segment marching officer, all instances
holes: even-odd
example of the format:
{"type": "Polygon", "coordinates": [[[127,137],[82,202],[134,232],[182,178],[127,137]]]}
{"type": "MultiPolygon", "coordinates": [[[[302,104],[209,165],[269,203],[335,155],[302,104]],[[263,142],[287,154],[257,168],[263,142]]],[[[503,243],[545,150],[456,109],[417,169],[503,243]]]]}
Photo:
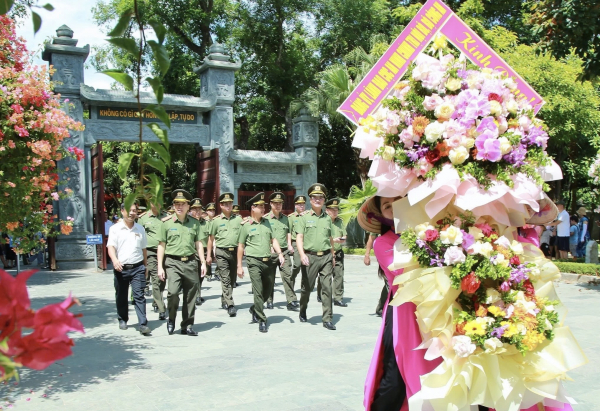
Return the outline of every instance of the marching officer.
{"type": "Polygon", "coordinates": [[[232,295],[237,273],[237,253],[238,241],[242,219],[232,213],[233,194],[228,192],[220,195],[219,200],[222,213],[213,219],[212,224],[209,241],[209,249],[215,245],[215,253],[217,264],[217,275],[220,277],[222,286],[222,294],[221,298],[222,308],[226,309],[230,317],[235,317],[237,312],[234,303],[232,295]]]}
{"type": "Polygon", "coordinates": [[[189,203],[192,199],[191,195],[185,190],[179,189],[172,192],[175,214],[165,219],[161,227],[160,240],[157,252],[159,278],[164,281],[166,276],[168,277],[167,290],[167,306],[169,315],[167,325],[167,330],[170,335],[174,332],[176,316],[179,304],[179,293],[182,292],[184,299],[182,310],[181,335],[197,336],[197,332],[193,330],[195,310],[195,300],[199,286],[197,262],[195,255],[199,255],[201,266],[201,277],[206,274],[206,266],[202,241],[207,240],[202,237],[204,233],[197,220],[188,216],[189,203]]]}
{"type": "Polygon", "coordinates": [[[271,246],[275,251],[278,257],[276,263],[284,265],[285,260],[280,248],[277,238],[274,234],[270,219],[263,218],[265,208],[264,193],[258,193],[245,204],[251,206],[251,217],[242,221],[237,254],[237,276],[242,279],[244,275],[242,263],[242,259],[245,251],[249,275],[251,280],[254,298],[254,304],[250,309],[253,323],[259,322],[259,331],[264,333],[268,332],[267,319],[263,309],[264,301],[270,296],[275,278],[275,272],[271,256],[271,246]]]}
{"type": "Polygon", "coordinates": [[[295,228],[295,224],[305,210],[306,197],[303,195],[295,197],[294,201],[295,203],[295,212],[288,215],[290,226],[290,231],[293,249],[293,266],[290,280],[290,284],[292,292],[292,300],[290,304],[297,309],[299,306],[295,292],[295,280],[301,269],[301,264],[300,255],[297,248],[297,236],[295,228]]]}
{"type": "MultiPolygon", "coordinates": [[[[344,281],[344,253],[342,247],[346,239],[346,230],[342,219],[338,217],[340,200],[337,197],[326,201],[326,211],[333,223],[333,230],[332,234],[335,253],[335,257],[333,271],[333,304],[342,307],[347,307],[347,303],[343,303],[344,281]]],[[[321,297],[322,284],[318,280],[317,295],[321,297]]]]}
{"type": "MultiPolygon", "coordinates": [[[[209,266],[207,254],[208,252],[207,242],[209,234],[210,222],[202,218],[202,203],[200,198],[194,198],[191,203],[190,208],[189,215],[199,221],[200,227],[202,231],[202,243],[204,250],[204,254],[207,267],[206,271],[207,271],[206,275],[209,275],[209,266]]],[[[205,299],[201,297],[201,289],[204,278],[201,274],[201,264],[198,264],[198,275],[199,281],[198,294],[195,302],[196,306],[201,306],[205,299]]],[[[196,256],[197,260],[201,261],[199,256],[196,256]]]]}
{"type": "MultiPolygon", "coordinates": [[[[209,237],[212,230],[212,221],[215,216],[215,210],[216,212],[215,203],[210,202],[203,209],[203,213],[202,217],[209,223],[207,227],[209,235],[209,237]]],[[[212,262],[216,261],[216,257],[214,253],[214,246],[207,251],[207,274],[206,276],[208,281],[220,280],[217,275],[213,274],[212,267],[212,262]]]]}
{"type": "Polygon", "coordinates": [[[161,210],[160,205],[150,203],[149,211],[140,216],[139,220],[139,224],[143,226],[147,235],[147,278],[149,274],[152,290],[154,312],[159,312],[159,320],[166,320],[166,311],[163,294],[166,284],[166,282],[158,277],[158,269],[157,250],[160,239],[160,232],[162,224],[161,220],[168,216],[165,212],[161,210]]]}
{"type": "Polygon", "coordinates": [[[302,266],[302,286],[299,318],[301,322],[307,322],[306,311],[310,295],[315,285],[316,278],[320,277],[322,288],[321,294],[323,315],[322,319],[324,327],[329,330],[335,330],[336,326],[332,322],[332,291],[331,280],[334,262],[333,225],[331,219],[324,209],[326,190],[322,184],[316,183],[309,187],[308,194],[310,199],[311,209],[303,213],[294,226],[297,234],[297,247],[300,254],[302,266]]]}
{"type": "MultiPolygon", "coordinates": [[[[277,191],[271,194],[269,198],[271,210],[265,217],[270,223],[274,236],[279,244],[285,260],[283,265],[278,264],[279,258],[278,254],[274,253],[271,254],[271,266],[273,270],[273,279],[275,278],[276,270],[278,265],[280,266],[280,275],[286,296],[287,304],[287,309],[291,311],[298,311],[297,299],[294,290],[294,286],[291,280],[291,265],[290,256],[294,251],[291,243],[290,224],[289,218],[281,212],[284,200],[284,193],[277,191]],[[295,301],[295,304],[291,303],[295,301]]],[[[274,285],[273,281],[273,287],[268,295],[267,306],[268,309],[273,309],[274,285]]]]}
{"type": "Polygon", "coordinates": [[[233,205],[232,209],[232,213],[236,215],[239,215],[240,213],[240,209],[239,205],[235,204],[236,205],[233,205]]]}

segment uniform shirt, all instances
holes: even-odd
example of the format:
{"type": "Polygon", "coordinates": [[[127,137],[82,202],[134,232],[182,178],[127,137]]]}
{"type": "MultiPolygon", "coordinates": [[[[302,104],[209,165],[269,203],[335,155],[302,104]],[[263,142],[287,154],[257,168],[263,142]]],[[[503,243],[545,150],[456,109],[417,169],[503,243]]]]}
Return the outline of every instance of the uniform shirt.
{"type": "MultiPolygon", "coordinates": [[[[332,222],[332,237],[335,238],[341,237],[345,237],[347,233],[342,219],[338,217],[333,221],[332,222]]],[[[343,247],[341,243],[334,243],[334,251],[338,251],[342,250],[342,246],[343,247]]]]}
{"type": "Polygon", "coordinates": [[[150,212],[148,212],[139,218],[138,223],[143,226],[147,235],[147,247],[150,248],[156,249],[159,243],[160,239],[160,232],[162,224],[161,219],[167,216],[167,214],[163,212],[159,213],[159,216],[155,216],[150,212]]]}
{"type": "Polygon", "coordinates": [[[205,241],[202,236],[203,232],[198,221],[192,217],[186,216],[183,222],[180,222],[176,215],[174,215],[162,223],[160,233],[160,242],[166,243],[165,250],[165,255],[171,255],[184,257],[196,254],[197,251],[195,241],[205,241]]]}
{"type": "Polygon", "coordinates": [[[333,226],[330,216],[323,209],[320,215],[318,215],[311,209],[311,210],[304,212],[300,218],[294,224],[294,229],[297,234],[303,234],[303,247],[305,251],[318,252],[331,250],[330,236],[332,238],[333,226]]]}
{"type": "Polygon", "coordinates": [[[297,233],[295,229],[295,223],[296,225],[298,219],[301,217],[302,213],[294,212],[288,215],[291,237],[293,241],[296,241],[297,233]]]}
{"type": "Polygon", "coordinates": [[[242,222],[238,242],[246,247],[245,250],[247,256],[261,258],[269,257],[271,254],[271,243],[273,236],[272,227],[269,220],[262,218],[259,223],[251,218],[242,222]]]}
{"type": "Polygon", "coordinates": [[[210,220],[206,220],[202,218],[196,220],[199,222],[201,233],[201,238],[200,242],[201,242],[204,248],[204,249],[206,253],[207,242],[208,244],[208,238],[210,234],[210,230],[211,226],[210,224],[210,220]]]}
{"type": "Polygon", "coordinates": [[[269,220],[273,233],[274,238],[276,238],[282,250],[287,249],[287,237],[290,232],[290,222],[287,216],[281,213],[277,219],[272,211],[263,217],[268,220],[269,220]]]}
{"type": "Polygon", "coordinates": [[[111,226],[108,239],[107,246],[112,246],[115,248],[117,257],[122,264],[134,264],[144,260],[143,251],[147,246],[147,237],[144,229],[139,223],[134,223],[132,228],[130,230],[123,221],[121,221],[111,226]]]}
{"type": "Polygon", "coordinates": [[[228,219],[224,214],[220,214],[213,219],[210,234],[215,237],[215,243],[217,248],[229,248],[237,246],[241,227],[242,218],[233,214],[228,219]]]}

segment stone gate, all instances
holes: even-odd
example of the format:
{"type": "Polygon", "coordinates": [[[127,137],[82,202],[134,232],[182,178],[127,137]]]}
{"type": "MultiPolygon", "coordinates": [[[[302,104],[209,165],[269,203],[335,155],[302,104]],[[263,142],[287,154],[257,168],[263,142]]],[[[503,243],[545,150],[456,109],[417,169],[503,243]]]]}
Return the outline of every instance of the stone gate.
{"type": "MultiPolygon", "coordinates": [[[[317,160],[316,149],[319,140],[317,120],[304,111],[293,122],[293,152],[270,152],[234,149],[233,103],[235,96],[235,73],[242,65],[238,62],[232,62],[220,44],[213,44],[202,65],[194,70],[201,79],[200,97],[165,94],[162,105],[171,117],[172,123],[169,133],[170,144],[197,144],[204,150],[219,149],[219,190],[236,193],[243,183],[291,184],[298,194],[306,194],[308,187],[317,180],[317,160]]],[[[64,111],[86,126],[83,132],[71,132],[71,138],[63,140],[65,150],[72,146],[85,150],[86,157],[81,163],[69,158],[57,162],[62,183],[73,191],[73,196],[54,204],[61,220],[69,216],[74,217],[74,229],[70,236],[59,236],[56,245],[56,259],[61,268],[75,268],[93,265],[93,246],[86,244],[86,235],[93,233],[90,148],[98,141],[139,142],[139,124],[135,114],[137,110],[137,101],[132,93],[127,91],[97,89],[84,85],[84,63],[90,53],[89,45],[79,47],[71,29],[65,25],[56,30],[57,34],[45,47],[41,57],[56,69],[51,79],[55,84],[55,92],[60,93],[64,111]],[[89,110],[89,118],[84,119],[84,110],[89,110]]],[[[142,105],[155,104],[154,95],[149,92],[140,92],[142,105]]],[[[158,140],[150,130],[145,128],[142,141],[153,142],[158,140]]]]}

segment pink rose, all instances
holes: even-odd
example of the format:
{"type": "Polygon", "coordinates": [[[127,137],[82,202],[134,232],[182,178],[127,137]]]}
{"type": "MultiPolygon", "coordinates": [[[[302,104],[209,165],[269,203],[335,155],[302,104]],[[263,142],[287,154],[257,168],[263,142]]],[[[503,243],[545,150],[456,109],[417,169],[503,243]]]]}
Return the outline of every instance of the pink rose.
{"type": "Polygon", "coordinates": [[[423,104],[423,105],[425,109],[430,111],[434,110],[437,106],[443,103],[443,99],[438,95],[434,93],[430,96],[425,97],[423,104]]]}

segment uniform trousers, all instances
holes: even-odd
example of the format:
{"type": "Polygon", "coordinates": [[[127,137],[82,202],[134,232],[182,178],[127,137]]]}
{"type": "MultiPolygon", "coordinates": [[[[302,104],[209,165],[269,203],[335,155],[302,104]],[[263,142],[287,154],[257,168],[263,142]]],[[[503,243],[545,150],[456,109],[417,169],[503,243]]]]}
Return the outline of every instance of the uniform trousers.
{"type": "MultiPolygon", "coordinates": [[[[283,266],[280,265],[279,260],[279,256],[276,252],[271,254],[271,264],[273,272],[273,279],[276,279],[276,272],[278,267],[284,290],[286,297],[287,303],[298,300],[294,291],[294,284],[292,281],[292,267],[289,250],[281,250],[285,260],[283,266]]],[[[273,282],[273,286],[269,295],[268,302],[272,303],[274,296],[274,280],[273,282]]]]}
{"type": "Polygon", "coordinates": [[[152,287],[153,305],[157,306],[160,313],[164,313],[166,310],[163,295],[166,285],[166,281],[161,281],[158,275],[158,263],[157,256],[156,252],[148,249],[147,252],[147,261],[148,267],[149,277],[152,287]]]}
{"type": "Polygon", "coordinates": [[[321,293],[323,314],[322,319],[323,322],[332,322],[332,285],[331,281],[333,268],[332,259],[332,255],[327,249],[322,256],[310,254],[306,254],[309,260],[309,265],[301,267],[302,274],[300,306],[300,311],[305,314],[311,293],[313,290],[318,276],[322,284],[322,288],[321,293]]]}
{"type": "Polygon", "coordinates": [[[291,279],[292,289],[295,290],[295,282],[296,278],[300,272],[301,270],[301,266],[302,266],[299,252],[297,247],[296,240],[292,241],[292,245],[294,250],[293,259],[293,266],[292,270],[291,279]]]}
{"type": "MultiPolygon", "coordinates": [[[[209,273],[211,266],[207,263],[206,266],[207,271],[205,277],[202,277],[201,272],[201,263],[200,259],[196,255],[197,263],[197,271],[198,275],[199,283],[197,294],[197,298],[201,298],[201,289],[204,278],[209,275],[209,273]]],[[[206,250],[205,248],[205,254],[204,252],[205,260],[206,262],[206,250]]]]}
{"type": "Polygon", "coordinates": [[[181,328],[184,329],[194,324],[194,319],[196,307],[195,302],[197,291],[199,285],[197,269],[197,262],[193,257],[186,261],[181,261],[167,256],[165,260],[165,270],[167,273],[167,305],[170,321],[174,322],[176,318],[180,300],[179,293],[183,293],[182,317],[181,328]]]}
{"type": "Polygon", "coordinates": [[[253,311],[260,321],[267,321],[263,306],[271,292],[275,278],[275,271],[272,266],[271,260],[269,257],[267,261],[263,261],[263,258],[259,258],[247,256],[246,260],[249,274],[251,281],[254,300],[253,311]]]}
{"type": "Polygon", "coordinates": [[[221,304],[225,304],[229,307],[235,305],[233,299],[232,292],[233,294],[233,286],[235,285],[237,273],[237,247],[235,247],[233,251],[216,247],[217,273],[220,276],[222,288],[221,304]]]}
{"type": "MultiPolygon", "coordinates": [[[[340,302],[343,300],[344,288],[344,254],[343,250],[339,250],[335,252],[335,264],[333,268],[333,300],[340,302]]],[[[317,283],[317,292],[320,298],[321,296],[321,290],[322,288],[320,278],[317,283]]]]}
{"type": "Polygon", "coordinates": [[[129,300],[128,302],[129,287],[131,284],[133,298],[135,309],[138,319],[140,325],[147,325],[146,308],[146,303],[144,294],[144,290],[146,282],[145,277],[145,267],[143,264],[139,266],[131,269],[121,271],[113,270],[114,274],[114,281],[116,305],[118,317],[120,321],[128,322],[129,317],[128,310],[129,300]]]}

